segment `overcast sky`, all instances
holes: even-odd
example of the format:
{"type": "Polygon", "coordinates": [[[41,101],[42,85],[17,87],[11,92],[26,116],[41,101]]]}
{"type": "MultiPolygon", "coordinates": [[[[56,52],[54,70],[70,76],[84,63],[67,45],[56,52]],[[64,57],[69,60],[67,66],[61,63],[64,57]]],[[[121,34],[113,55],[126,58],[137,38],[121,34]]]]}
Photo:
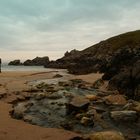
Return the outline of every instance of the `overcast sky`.
{"type": "Polygon", "coordinates": [[[51,60],[61,57],[68,50],[76,49],[81,50],[89,46],[115,35],[132,30],[136,30],[140,28],[140,0],[0,0],[0,57],[5,61],[18,58],[24,60],[28,58],[33,58],[36,56],[49,56],[51,60]]]}

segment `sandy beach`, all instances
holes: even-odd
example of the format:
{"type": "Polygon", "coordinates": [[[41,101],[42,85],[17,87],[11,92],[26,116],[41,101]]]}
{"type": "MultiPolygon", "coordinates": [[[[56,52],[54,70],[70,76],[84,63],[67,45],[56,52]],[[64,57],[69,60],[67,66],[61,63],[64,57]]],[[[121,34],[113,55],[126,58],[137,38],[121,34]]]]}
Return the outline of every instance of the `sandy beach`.
{"type": "MultiPolygon", "coordinates": [[[[36,80],[49,79],[53,78],[53,76],[58,72],[54,71],[52,72],[4,72],[0,74],[0,93],[1,97],[0,102],[0,140],[46,140],[44,139],[51,140],[69,140],[74,137],[79,135],[79,134],[61,129],[49,128],[45,128],[29,124],[20,120],[12,119],[9,112],[12,110],[12,104],[17,98],[21,98],[27,94],[23,91],[28,90],[29,86],[28,86],[27,82],[36,80]]],[[[96,80],[102,76],[101,74],[89,74],[91,75],[74,76],[72,75],[68,77],[71,79],[76,78],[85,80],[85,81],[93,83],[96,80]]]]}

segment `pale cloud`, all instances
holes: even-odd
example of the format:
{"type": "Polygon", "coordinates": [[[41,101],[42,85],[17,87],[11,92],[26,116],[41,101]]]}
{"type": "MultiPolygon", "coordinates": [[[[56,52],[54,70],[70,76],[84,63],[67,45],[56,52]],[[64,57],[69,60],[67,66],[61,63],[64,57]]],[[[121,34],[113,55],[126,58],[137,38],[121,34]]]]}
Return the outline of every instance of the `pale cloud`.
{"type": "Polygon", "coordinates": [[[68,50],[75,49],[81,50],[100,41],[117,34],[133,30],[139,29],[140,25],[140,1],[136,0],[77,0],[35,0],[0,0],[0,55],[4,60],[8,60],[17,58],[22,59],[32,58],[36,56],[43,56],[48,55],[51,59],[55,59],[61,57],[68,50]]]}

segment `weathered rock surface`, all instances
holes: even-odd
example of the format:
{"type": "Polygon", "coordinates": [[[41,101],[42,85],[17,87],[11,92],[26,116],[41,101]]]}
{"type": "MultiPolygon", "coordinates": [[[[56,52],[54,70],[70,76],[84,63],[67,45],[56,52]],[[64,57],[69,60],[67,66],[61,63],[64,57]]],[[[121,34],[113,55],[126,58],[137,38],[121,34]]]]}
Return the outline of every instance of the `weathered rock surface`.
{"type": "Polygon", "coordinates": [[[69,114],[73,112],[76,113],[74,112],[79,112],[81,110],[86,110],[88,107],[90,103],[89,100],[82,96],[77,96],[73,98],[72,101],[69,101],[71,102],[66,105],[67,109],[67,113],[69,114]]]}
{"type": "Polygon", "coordinates": [[[89,138],[91,139],[89,140],[125,140],[125,139],[121,133],[120,132],[110,131],[107,131],[103,132],[99,132],[92,134],[91,134],[89,138]]]}
{"type": "Polygon", "coordinates": [[[103,99],[105,99],[105,103],[107,104],[120,105],[124,105],[128,102],[127,101],[123,95],[110,95],[108,96],[107,96],[103,99]]]}
{"type": "Polygon", "coordinates": [[[125,93],[126,96],[133,99],[139,100],[140,98],[140,61],[136,61],[132,66],[133,67],[127,67],[123,72],[119,72],[121,73],[115,75],[109,82],[109,87],[114,89],[118,89],[121,93],[125,93]]]}
{"type": "Polygon", "coordinates": [[[111,118],[115,120],[116,121],[123,121],[127,122],[132,121],[132,122],[136,121],[137,117],[138,117],[136,111],[112,111],[111,114],[111,118]]]}
{"type": "MultiPolygon", "coordinates": [[[[16,106],[13,111],[12,114],[15,118],[20,119],[23,118],[24,115],[24,112],[27,110],[27,107],[29,106],[29,104],[23,102],[23,103],[19,103],[18,106],[16,106]]],[[[31,104],[30,105],[31,105],[31,104]]]]}

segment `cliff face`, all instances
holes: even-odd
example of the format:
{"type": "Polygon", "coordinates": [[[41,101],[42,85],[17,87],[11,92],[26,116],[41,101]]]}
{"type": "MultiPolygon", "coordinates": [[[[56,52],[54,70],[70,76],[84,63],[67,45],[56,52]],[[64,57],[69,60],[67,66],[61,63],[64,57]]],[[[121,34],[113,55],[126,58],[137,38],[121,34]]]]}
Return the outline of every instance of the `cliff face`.
{"type": "Polygon", "coordinates": [[[102,72],[106,72],[113,67],[117,67],[117,70],[119,70],[122,66],[127,65],[131,65],[139,59],[140,47],[140,30],[138,31],[136,31],[123,34],[116,36],[101,42],[90,47],[82,51],[79,51],[73,50],[70,52],[66,52],[64,56],[64,57],[61,58],[55,61],[50,62],[46,67],[65,68],[67,68],[68,69],[70,73],[78,74],[82,74],[99,71],[102,72]]]}
{"type": "Polygon", "coordinates": [[[48,66],[50,67],[63,68],[67,68],[70,73],[77,74],[84,74],[94,72],[100,72],[104,73],[103,79],[106,80],[110,80],[110,87],[116,89],[114,88],[120,89],[120,92],[125,92],[127,96],[130,96],[130,98],[135,98],[135,97],[140,99],[140,89],[139,91],[140,83],[140,68],[139,64],[140,58],[140,30],[136,31],[130,32],[113,37],[94,45],[82,51],[73,51],[69,53],[67,52],[64,57],[53,62],[50,62],[48,66]]]}

